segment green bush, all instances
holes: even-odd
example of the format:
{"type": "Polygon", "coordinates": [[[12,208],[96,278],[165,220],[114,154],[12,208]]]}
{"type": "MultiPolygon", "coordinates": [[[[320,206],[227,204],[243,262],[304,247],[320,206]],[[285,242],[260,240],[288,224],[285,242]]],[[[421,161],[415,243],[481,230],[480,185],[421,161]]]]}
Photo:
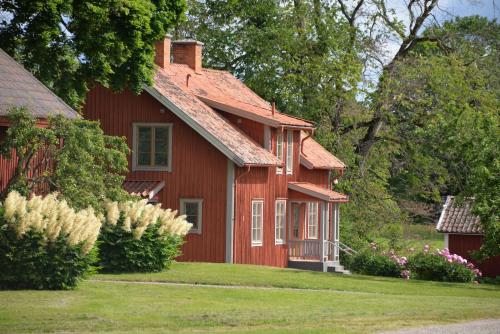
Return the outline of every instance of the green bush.
{"type": "Polygon", "coordinates": [[[66,201],[58,201],[54,195],[49,195],[44,198],[34,197],[28,201],[16,192],[11,192],[0,210],[0,289],[69,289],[75,287],[80,280],[95,271],[96,252],[93,246],[101,225],[100,221],[93,213],[91,209],[84,210],[77,212],[67,206],[66,201]]]}
{"type": "Polygon", "coordinates": [[[101,231],[99,239],[100,259],[100,266],[107,272],[157,272],[169,267],[174,258],[180,255],[180,247],[183,242],[183,237],[192,226],[185,221],[185,216],[176,217],[176,212],[162,209],[158,206],[148,204],[144,201],[129,201],[124,203],[111,202],[106,204],[106,221],[101,231]]]}
{"type": "Polygon", "coordinates": [[[150,225],[144,232],[140,239],[135,239],[130,231],[128,232],[123,229],[123,223],[119,222],[116,226],[105,226],[101,232],[99,241],[100,257],[100,265],[104,271],[111,272],[158,272],[169,267],[173,259],[180,255],[179,249],[183,242],[182,238],[178,236],[166,235],[158,235],[159,224],[150,225]]]}
{"type": "Polygon", "coordinates": [[[350,263],[350,269],[354,272],[361,274],[377,276],[396,277],[401,277],[401,270],[400,266],[388,257],[383,255],[375,254],[367,251],[355,255],[350,263]]]}
{"type": "Polygon", "coordinates": [[[437,254],[425,253],[417,253],[409,259],[409,266],[412,273],[417,279],[451,282],[472,282],[476,276],[473,270],[460,263],[454,262],[450,262],[444,257],[437,254]]]}

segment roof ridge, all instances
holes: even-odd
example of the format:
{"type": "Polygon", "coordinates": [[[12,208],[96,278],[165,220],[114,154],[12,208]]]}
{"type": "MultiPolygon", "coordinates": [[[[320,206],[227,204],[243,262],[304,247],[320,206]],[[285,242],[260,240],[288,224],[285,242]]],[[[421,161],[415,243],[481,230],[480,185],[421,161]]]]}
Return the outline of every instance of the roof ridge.
{"type": "MultiPolygon", "coordinates": [[[[267,109],[255,104],[246,102],[238,99],[236,99],[230,96],[222,96],[223,98],[228,99],[229,99],[245,104],[258,108],[270,111],[271,116],[272,114],[272,109],[267,109]]],[[[275,112],[282,115],[296,119],[302,121],[314,124],[312,121],[298,117],[294,115],[291,115],[287,113],[276,110],[275,112]]],[[[209,95],[207,98],[210,99],[209,95]]],[[[263,101],[267,101],[263,99],[263,101]]]]}

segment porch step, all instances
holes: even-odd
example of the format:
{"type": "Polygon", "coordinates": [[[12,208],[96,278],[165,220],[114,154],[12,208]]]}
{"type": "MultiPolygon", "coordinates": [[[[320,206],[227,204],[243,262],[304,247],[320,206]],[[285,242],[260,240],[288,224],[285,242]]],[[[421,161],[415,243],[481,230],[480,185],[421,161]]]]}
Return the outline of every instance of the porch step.
{"type": "Polygon", "coordinates": [[[339,264],[338,262],[328,261],[327,264],[327,270],[328,272],[339,273],[347,275],[351,275],[351,273],[349,270],[345,269],[343,265],[339,264]]]}

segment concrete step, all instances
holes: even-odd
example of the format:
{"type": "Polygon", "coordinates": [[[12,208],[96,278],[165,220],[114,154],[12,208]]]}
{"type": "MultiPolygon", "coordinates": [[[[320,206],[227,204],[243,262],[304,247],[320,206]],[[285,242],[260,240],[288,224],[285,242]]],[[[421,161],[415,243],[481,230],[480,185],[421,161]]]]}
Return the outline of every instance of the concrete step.
{"type": "Polygon", "coordinates": [[[344,266],[337,263],[331,265],[327,263],[327,271],[330,272],[343,274],[347,275],[351,275],[351,272],[348,270],[344,268],[344,266]]]}

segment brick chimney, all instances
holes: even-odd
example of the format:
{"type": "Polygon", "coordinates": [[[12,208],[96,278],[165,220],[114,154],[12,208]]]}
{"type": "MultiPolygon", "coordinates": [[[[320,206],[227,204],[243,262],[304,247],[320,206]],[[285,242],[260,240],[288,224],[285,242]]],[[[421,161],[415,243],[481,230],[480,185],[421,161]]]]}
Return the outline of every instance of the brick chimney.
{"type": "Polygon", "coordinates": [[[159,41],[155,43],[155,64],[164,69],[170,64],[170,59],[171,37],[170,35],[166,35],[164,39],[159,41]]]}
{"type": "Polygon", "coordinates": [[[187,39],[189,40],[179,40],[173,42],[173,62],[175,63],[188,65],[191,68],[197,73],[201,73],[202,67],[202,51],[203,43],[193,40],[187,39]]]}

